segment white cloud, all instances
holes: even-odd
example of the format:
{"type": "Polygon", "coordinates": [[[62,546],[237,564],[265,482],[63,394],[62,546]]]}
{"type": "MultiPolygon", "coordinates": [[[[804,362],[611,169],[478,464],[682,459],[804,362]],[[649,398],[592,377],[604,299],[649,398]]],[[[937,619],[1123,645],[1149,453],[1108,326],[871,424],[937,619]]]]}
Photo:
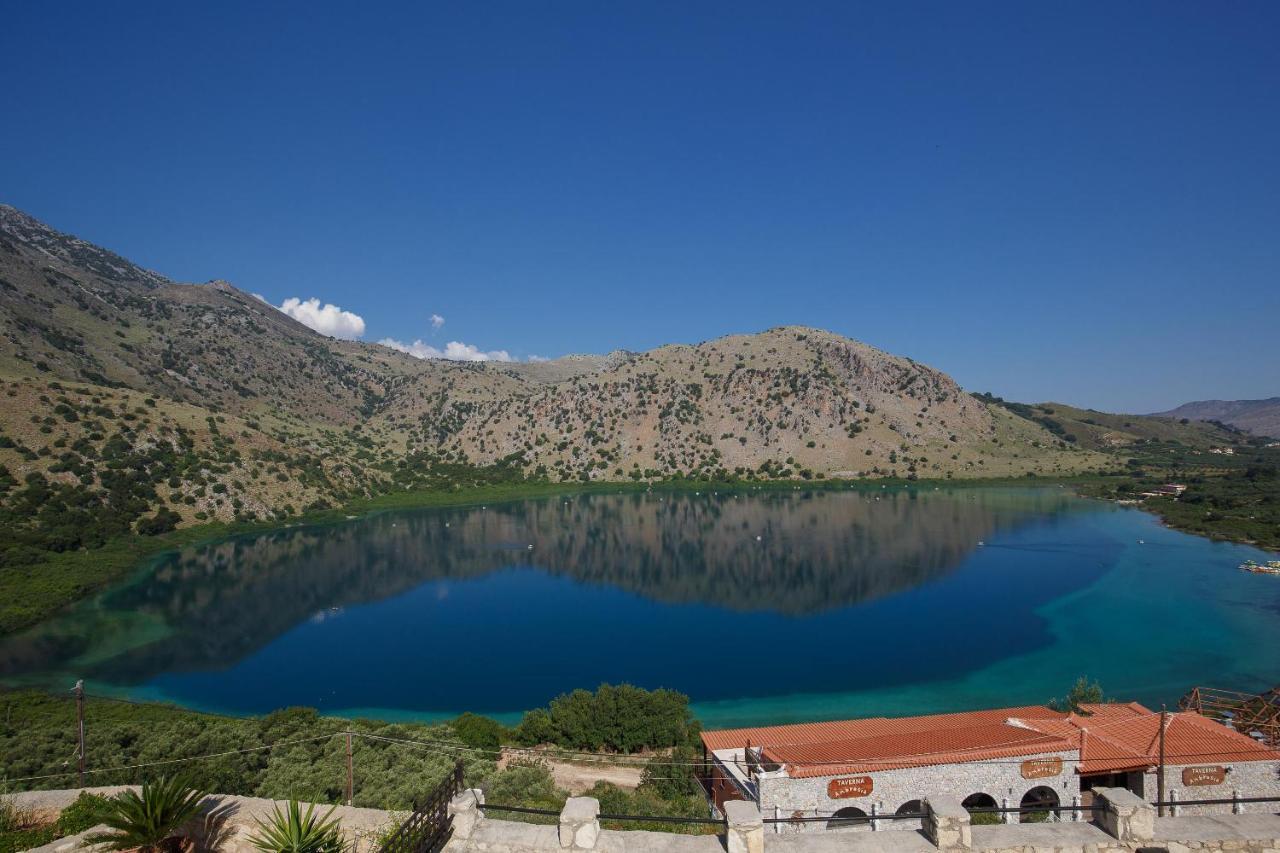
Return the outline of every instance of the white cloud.
{"type": "Polygon", "coordinates": [[[443,359],[463,361],[488,361],[511,362],[516,360],[505,350],[483,351],[476,346],[456,341],[450,341],[441,349],[416,339],[411,345],[389,338],[378,341],[382,345],[400,351],[421,359],[443,359]]]}
{"type": "Polygon", "coordinates": [[[279,308],[284,313],[316,331],[333,337],[347,339],[358,339],[365,333],[365,321],[358,315],[332,304],[321,305],[319,298],[313,297],[304,301],[296,297],[286,298],[279,308]]]}
{"type": "Polygon", "coordinates": [[[438,314],[433,313],[430,317],[430,323],[433,330],[438,330],[445,324],[445,318],[438,314]]]}
{"type": "Polygon", "coordinates": [[[527,361],[531,363],[541,363],[551,361],[552,359],[533,354],[531,354],[527,357],[527,361]]]}
{"type": "Polygon", "coordinates": [[[266,298],[263,294],[254,293],[249,294],[254,298],[260,301],[270,304],[266,298]]]}

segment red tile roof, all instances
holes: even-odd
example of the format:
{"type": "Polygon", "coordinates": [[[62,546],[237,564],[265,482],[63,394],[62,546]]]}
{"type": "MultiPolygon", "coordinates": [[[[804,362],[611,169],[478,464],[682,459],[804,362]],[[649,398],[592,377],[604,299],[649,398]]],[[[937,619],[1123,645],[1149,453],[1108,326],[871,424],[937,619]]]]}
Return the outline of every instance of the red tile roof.
{"type": "Polygon", "coordinates": [[[851,773],[864,773],[894,769],[1071,751],[1074,747],[1070,741],[997,721],[882,734],[830,743],[794,746],[764,747],[763,754],[767,761],[788,765],[791,777],[824,776],[851,773]]]}
{"type": "Polygon", "coordinates": [[[749,743],[752,747],[818,744],[902,731],[914,731],[961,726],[983,722],[1002,721],[1010,717],[1032,716],[1037,717],[1067,717],[1044,706],[1021,706],[1021,707],[899,718],[878,717],[850,720],[722,730],[701,732],[702,741],[709,751],[724,749],[741,749],[749,743]]]}
{"type": "MultiPolygon", "coordinates": [[[[1079,773],[1113,772],[1156,765],[1159,761],[1160,745],[1160,714],[1143,709],[1143,713],[1128,715],[1095,714],[1088,717],[1072,715],[1069,721],[1073,728],[1084,733],[1079,773]]],[[[1166,724],[1164,753],[1166,765],[1188,765],[1273,760],[1280,760],[1280,752],[1270,749],[1244,734],[1193,712],[1169,713],[1166,724]]],[[[1048,733],[1057,728],[1054,722],[1024,719],[1023,724],[1048,733]]]]}
{"type": "MultiPolygon", "coordinates": [[[[701,738],[709,751],[759,746],[766,761],[785,765],[791,777],[823,776],[1078,751],[1080,773],[1116,772],[1149,767],[1158,763],[1160,715],[1136,703],[1083,705],[1089,716],[1057,712],[1041,705],[906,718],[879,718],[704,732],[701,738]]],[[[1169,714],[1165,737],[1165,764],[1180,765],[1280,759],[1280,754],[1229,728],[1192,712],[1169,714]]]]}

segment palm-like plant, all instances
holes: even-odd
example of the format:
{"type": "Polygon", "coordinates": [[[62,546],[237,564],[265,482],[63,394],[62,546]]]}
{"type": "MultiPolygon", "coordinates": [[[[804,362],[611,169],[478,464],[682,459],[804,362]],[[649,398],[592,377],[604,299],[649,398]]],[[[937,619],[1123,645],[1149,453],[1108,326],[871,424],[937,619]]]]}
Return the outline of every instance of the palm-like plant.
{"type": "Polygon", "coordinates": [[[176,837],[176,832],[199,812],[201,803],[207,794],[186,784],[180,777],[162,777],[153,782],[143,783],[140,793],[131,790],[123,792],[110,800],[101,821],[115,831],[96,835],[88,840],[92,843],[105,843],[111,850],[172,851],[180,849],[180,839],[176,837]]]}
{"type": "Polygon", "coordinates": [[[341,835],[338,819],[331,817],[336,805],[320,816],[315,816],[315,804],[309,804],[304,814],[297,799],[290,799],[284,811],[277,805],[270,819],[266,821],[255,819],[260,831],[248,839],[262,853],[343,853],[347,846],[341,835]]]}

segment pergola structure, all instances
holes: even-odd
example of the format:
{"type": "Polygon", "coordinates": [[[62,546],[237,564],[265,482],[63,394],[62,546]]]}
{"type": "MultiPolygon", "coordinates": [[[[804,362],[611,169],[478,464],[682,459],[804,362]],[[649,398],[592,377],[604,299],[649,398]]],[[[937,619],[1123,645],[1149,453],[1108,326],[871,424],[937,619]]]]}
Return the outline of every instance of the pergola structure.
{"type": "Polygon", "coordinates": [[[1204,687],[1195,687],[1179,701],[1179,708],[1195,712],[1229,726],[1237,731],[1252,737],[1272,748],[1280,748],[1280,687],[1258,694],[1204,687]]]}

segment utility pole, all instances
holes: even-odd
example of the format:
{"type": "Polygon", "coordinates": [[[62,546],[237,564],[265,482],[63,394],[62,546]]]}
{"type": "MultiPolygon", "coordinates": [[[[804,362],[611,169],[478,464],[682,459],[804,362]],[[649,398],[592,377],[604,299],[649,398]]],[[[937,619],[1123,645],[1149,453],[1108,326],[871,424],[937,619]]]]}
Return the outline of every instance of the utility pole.
{"type": "Polygon", "coordinates": [[[351,807],[353,798],[353,769],[352,736],[349,730],[346,734],[346,756],[347,766],[346,789],[346,804],[351,807]]]}
{"type": "Polygon", "coordinates": [[[1164,817],[1164,805],[1166,793],[1165,778],[1165,734],[1167,719],[1167,711],[1166,706],[1162,705],[1160,720],[1159,741],[1159,765],[1157,779],[1158,816],[1164,817]]]}
{"type": "Polygon", "coordinates": [[[77,768],[78,786],[83,788],[84,784],[85,760],[85,737],[84,714],[84,693],[83,680],[78,680],[73,690],[76,698],[77,720],[77,736],[78,744],[77,753],[78,763],[77,768]]]}

